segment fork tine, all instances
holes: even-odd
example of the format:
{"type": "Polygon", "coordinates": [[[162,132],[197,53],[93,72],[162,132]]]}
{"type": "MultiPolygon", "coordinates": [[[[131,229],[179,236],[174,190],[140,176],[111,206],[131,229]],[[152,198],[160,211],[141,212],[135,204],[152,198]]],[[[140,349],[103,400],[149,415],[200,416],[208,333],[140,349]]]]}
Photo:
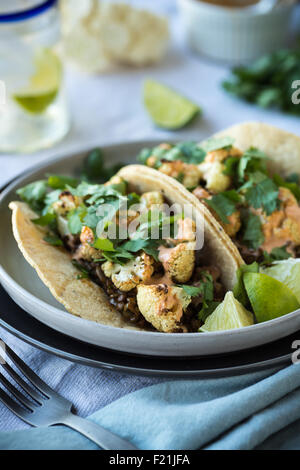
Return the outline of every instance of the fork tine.
{"type": "Polygon", "coordinates": [[[27,383],[16,373],[14,369],[11,368],[9,364],[1,364],[1,365],[6,371],[15,381],[17,383],[27,392],[29,396],[34,399],[37,403],[42,404],[44,399],[36,390],[27,383]]]}
{"type": "Polygon", "coordinates": [[[0,401],[1,401],[14,413],[19,417],[24,420],[27,421],[28,416],[29,412],[28,412],[17,403],[1,388],[0,389],[0,401]]]}
{"type": "Polygon", "coordinates": [[[0,381],[8,391],[10,391],[19,401],[22,404],[26,407],[31,411],[32,411],[37,407],[34,403],[27,399],[27,397],[22,394],[16,387],[7,380],[5,376],[3,376],[0,372],[0,381]]]}
{"type": "MultiPolygon", "coordinates": [[[[16,366],[33,385],[42,393],[49,398],[52,396],[59,396],[29,368],[9,347],[6,343],[3,342],[5,349],[6,354],[12,361],[16,366]]],[[[4,365],[7,366],[7,364],[4,365]]]]}

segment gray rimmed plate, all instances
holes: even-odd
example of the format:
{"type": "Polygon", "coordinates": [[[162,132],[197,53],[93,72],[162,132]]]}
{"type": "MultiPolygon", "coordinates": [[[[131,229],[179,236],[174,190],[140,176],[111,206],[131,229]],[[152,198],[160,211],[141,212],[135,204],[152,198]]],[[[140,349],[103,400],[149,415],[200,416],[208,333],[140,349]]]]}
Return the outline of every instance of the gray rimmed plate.
{"type": "MultiPolygon", "coordinates": [[[[168,357],[197,356],[205,356],[232,352],[250,348],[271,342],[284,337],[300,329],[300,310],[271,321],[236,330],[211,333],[167,334],[129,330],[106,326],[76,317],[68,313],[52,296],[47,288],[40,280],[35,272],[24,259],[18,248],[13,236],[11,226],[11,214],[8,208],[9,202],[16,199],[16,191],[19,187],[44,177],[45,173],[54,173],[70,175],[74,175],[82,165],[86,152],[74,155],[63,156],[44,163],[13,182],[2,194],[0,200],[0,279],[3,286],[16,303],[28,313],[43,323],[69,336],[91,344],[119,351],[137,354],[168,357]]],[[[134,161],[141,148],[154,145],[158,142],[137,142],[120,144],[103,147],[105,157],[111,164],[119,162],[129,163],[134,161]]]]}

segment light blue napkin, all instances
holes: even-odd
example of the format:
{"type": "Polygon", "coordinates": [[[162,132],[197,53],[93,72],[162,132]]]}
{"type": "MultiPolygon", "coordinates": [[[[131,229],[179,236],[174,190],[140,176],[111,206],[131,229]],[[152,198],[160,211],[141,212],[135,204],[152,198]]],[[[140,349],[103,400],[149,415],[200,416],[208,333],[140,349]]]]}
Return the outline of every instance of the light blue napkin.
{"type": "MultiPolygon", "coordinates": [[[[278,436],[285,434],[285,447],[292,443],[293,448],[300,448],[300,438],[296,439],[291,424],[295,422],[294,429],[300,430],[300,425],[297,421],[300,417],[300,366],[292,365],[284,369],[268,370],[236,377],[205,380],[171,381],[145,388],[125,396],[95,413],[88,418],[132,442],[140,449],[182,450],[197,449],[253,449],[263,443],[264,448],[280,447],[282,440],[278,436]]],[[[58,427],[34,429],[0,434],[0,449],[97,449],[97,446],[76,432],[64,427],[58,427]]]]}

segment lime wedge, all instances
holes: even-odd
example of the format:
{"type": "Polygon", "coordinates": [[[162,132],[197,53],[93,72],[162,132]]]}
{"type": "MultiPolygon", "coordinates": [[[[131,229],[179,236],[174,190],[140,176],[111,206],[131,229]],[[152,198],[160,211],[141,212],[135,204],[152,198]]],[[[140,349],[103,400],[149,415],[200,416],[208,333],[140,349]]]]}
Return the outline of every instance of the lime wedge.
{"type": "Polygon", "coordinates": [[[245,309],[245,308],[240,302],[236,300],[232,292],[228,292],[226,295],[224,300],[216,309],[207,319],[204,324],[198,331],[207,332],[236,329],[248,326],[253,325],[254,321],[252,313],[245,309]]]}
{"type": "Polygon", "coordinates": [[[22,108],[31,113],[38,114],[43,113],[47,108],[56,98],[60,87],[62,75],[62,68],[61,63],[56,54],[49,49],[43,48],[36,51],[34,60],[36,72],[31,78],[29,84],[15,93],[13,97],[15,100],[22,108]]]}
{"type": "Polygon", "coordinates": [[[246,273],[243,278],[245,287],[255,315],[258,322],[264,322],[284,315],[294,311],[300,308],[300,305],[296,297],[288,287],[279,281],[263,273],[246,273]]]}
{"type": "Polygon", "coordinates": [[[262,272],[276,279],[286,285],[294,293],[300,303],[300,259],[296,259],[290,258],[291,259],[275,262],[271,267],[261,268],[262,272]]]}
{"type": "Polygon", "coordinates": [[[165,86],[153,80],[147,80],[144,85],[144,103],[152,119],[157,126],[168,129],[177,129],[181,128],[190,122],[201,110],[197,105],[165,86]]]}

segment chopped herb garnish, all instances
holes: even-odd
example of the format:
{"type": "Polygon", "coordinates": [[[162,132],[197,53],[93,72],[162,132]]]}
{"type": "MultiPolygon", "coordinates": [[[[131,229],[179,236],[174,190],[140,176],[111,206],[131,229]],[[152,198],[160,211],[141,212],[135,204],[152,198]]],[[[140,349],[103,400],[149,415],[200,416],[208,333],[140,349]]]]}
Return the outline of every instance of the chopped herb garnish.
{"type": "Polygon", "coordinates": [[[155,168],[157,169],[161,166],[164,161],[176,161],[178,160],[190,164],[198,164],[202,163],[205,157],[206,153],[196,142],[191,141],[187,141],[174,145],[168,144],[168,147],[160,146],[155,147],[152,149],[143,149],[138,156],[137,159],[139,162],[146,165],[149,158],[154,156],[155,160],[155,168]]]}
{"type": "Polygon", "coordinates": [[[42,226],[47,226],[51,224],[52,222],[56,220],[56,215],[54,214],[49,213],[45,215],[40,217],[41,218],[33,219],[32,221],[34,224],[42,226]]]}
{"type": "Polygon", "coordinates": [[[77,208],[70,211],[67,216],[68,222],[68,227],[71,233],[75,235],[80,233],[84,224],[83,221],[87,211],[85,207],[81,206],[77,208]]]}
{"type": "Polygon", "coordinates": [[[119,163],[114,165],[110,167],[106,167],[105,162],[103,151],[99,148],[94,148],[87,156],[84,163],[84,167],[82,175],[82,178],[92,182],[103,183],[107,181],[118,172],[123,165],[119,163]]]}
{"type": "Polygon", "coordinates": [[[263,265],[271,265],[273,262],[288,259],[292,257],[292,254],[287,251],[287,247],[283,245],[283,247],[274,248],[271,252],[272,253],[269,253],[265,251],[263,252],[264,258],[263,265]]]}
{"type": "Polygon", "coordinates": [[[226,137],[216,138],[211,138],[207,140],[201,144],[201,148],[207,153],[212,151],[224,149],[232,147],[234,143],[235,139],[229,136],[224,136],[226,137]]]}
{"type": "Polygon", "coordinates": [[[243,240],[246,245],[250,248],[256,250],[262,245],[264,241],[264,237],[262,229],[262,224],[260,220],[259,216],[254,214],[247,210],[243,215],[242,220],[243,218],[243,225],[244,229],[243,234],[243,240]]]}
{"type": "Polygon", "coordinates": [[[187,295],[191,297],[195,297],[199,296],[203,294],[203,286],[198,287],[187,285],[178,285],[178,287],[182,288],[187,295]]]}
{"type": "Polygon", "coordinates": [[[53,246],[63,246],[63,243],[61,239],[57,236],[50,234],[48,234],[48,235],[44,237],[44,241],[48,243],[53,246]]]}
{"type": "Polygon", "coordinates": [[[290,85],[300,77],[300,47],[293,49],[280,50],[268,55],[262,57],[250,65],[235,67],[232,72],[232,77],[227,81],[223,82],[223,88],[228,92],[237,97],[265,108],[277,108],[289,113],[300,116],[300,107],[294,104],[292,98],[294,90],[290,85]]]}
{"type": "Polygon", "coordinates": [[[294,196],[295,196],[298,201],[300,201],[300,187],[298,183],[294,180],[285,180],[279,175],[276,174],[273,176],[273,180],[277,187],[283,187],[289,189],[294,196]]]}
{"type": "Polygon", "coordinates": [[[109,252],[114,252],[117,250],[115,250],[113,242],[108,239],[102,238],[98,238],[93,245],[93,247],[99,250],[109,252]]]}
{"type": "Polygon", "coordinates": [[[206,203],[213,209],[220,218],[223,223],[227,224],[229,221],[227,217],[233,214],[236,210],[237,205],[240,201],[240,197],[234,189],[229,191],[223,192],[213,196],[211,199],[206,199],[206,203]]]}
{"type": "Polygon", "coordinates": [[[47,193],[47,180],[42,180],[30,184],[24,187],[17,190],[17,193],[21,199],[25,202],[35,211],[40,212],[43,207],[43,202],[45,197],[47,193]]]}
{"type": "Polygon", "coordinates": [[[278,187],[276,185],[270,178],[266,178],[251,187],[247,190],[245,194],[245,198],[250,205],[256,209],[262,208],[268,216],[276,210],[278,209],[280,202],[278,197],[279,193],[278,187]]]}
{"type": "Polygon", "coordinates": [[[79,181],[77,179],[65,176],[57,175],[49,175],[48,178],[48,186],[53,189],[59,189],[63,190],[64,189],[68,186],[74,187],[78,186],[79,181]]]}
{"type": "Polygon", "coordinates": [[[244,182],[246,174],[257,172],[265,173],[267,172],[266,165],[267,155],[263,152],[253,147],[251,147],[243,154],[239,161],[237,170],[238,174],[238,178],[239,182],[244,182]]]}

